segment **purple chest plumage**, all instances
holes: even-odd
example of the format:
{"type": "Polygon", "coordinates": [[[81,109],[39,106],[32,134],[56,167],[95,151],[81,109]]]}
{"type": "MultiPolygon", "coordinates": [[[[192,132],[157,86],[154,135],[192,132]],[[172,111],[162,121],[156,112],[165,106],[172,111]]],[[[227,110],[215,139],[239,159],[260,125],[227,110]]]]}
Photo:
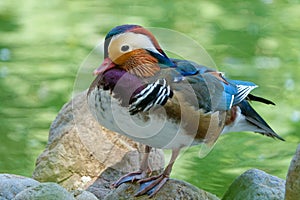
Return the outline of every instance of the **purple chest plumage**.
{"type": "Polygon", "coordinates": [[[131,102],[133,97],[141,91],[145,87],[143,82],[140,78],[136,76],[131,74],[124,70],[116,68],[109,70],[104,73],[100,85],[102,86],[104,90],[110,90],[112,93],[114,98],[121,100],[121,104],[124,106],[128,106],[131,102]]]}

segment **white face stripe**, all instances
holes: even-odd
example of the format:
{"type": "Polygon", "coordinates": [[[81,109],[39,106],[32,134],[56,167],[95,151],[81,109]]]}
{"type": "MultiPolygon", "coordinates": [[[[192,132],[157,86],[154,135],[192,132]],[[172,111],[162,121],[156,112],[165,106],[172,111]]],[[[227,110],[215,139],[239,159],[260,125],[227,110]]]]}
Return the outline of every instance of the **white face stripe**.
{"type": "Polygon", "coordinates": [[[131,32],[127,32],[112,37],[112,38],[108,47],[108,51],[109,57],[113,60],[117,59],[119,57],[123,54],[126,53],[121,51],[121,46],[127,44],[125,45],[129,45],[129,51],[130,51],[138,49],[145,49],[163,56],[155,47],[150,38],[143,34],[135,33],[131,32]]]}

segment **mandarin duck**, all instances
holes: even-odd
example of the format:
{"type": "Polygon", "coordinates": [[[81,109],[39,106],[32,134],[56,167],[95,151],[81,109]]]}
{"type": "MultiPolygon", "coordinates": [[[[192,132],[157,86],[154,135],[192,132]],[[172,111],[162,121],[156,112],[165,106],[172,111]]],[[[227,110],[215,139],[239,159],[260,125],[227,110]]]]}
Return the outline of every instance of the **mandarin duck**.
{"type": "Polygon", "coordinates": [[[160,46],[158,42],[151,32],[139,25],[122,25],[114,28],[107,34],[104,44],[104,61],[94,72],[97,76],[90,86],[87,94],[89,107],[93,115],[101,125],[113,131],[117,132],[145,145],[145,152],[139,170],[125,175],[115,182],[112,186],[117,187],[123,183],[137,181],[141,184],[136,196],[147,194],[151,197],[157,193],[168,180],[174,163],[181,149],[192,145],[205,144],[209,147],[213,145],[221,134],[229,132],[250,131],[281,140],[285,140],[275,133],[272,129],[250,105],[249,101],[257,101],[267,104],[275,104],[271,101],[249,93],[257,87],[253,82],[226,79],[222,73],[191,61],[169,58],[160,46]],[[148,159],[151,148],[171,149],[172,153],[169,163],[161,174],[154,176],[149,176],[151,170],[148,164],[148,159]]]}

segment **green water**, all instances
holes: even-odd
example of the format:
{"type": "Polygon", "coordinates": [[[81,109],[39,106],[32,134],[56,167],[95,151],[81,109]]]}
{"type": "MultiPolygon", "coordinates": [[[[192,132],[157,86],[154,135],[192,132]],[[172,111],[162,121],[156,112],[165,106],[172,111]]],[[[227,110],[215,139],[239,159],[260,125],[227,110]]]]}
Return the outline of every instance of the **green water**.
{"type": "MultiPolygon", "coordinates": [[[[221,196],[233,180],[241,173],[250,168],[258,168],[285,179],[289,163],[300,140],[300,104],[299,100],[300,86],[300,22],[300,2],[296,0],[282,1],[267,0],[255,1],[175,1],[126,1],[89,1],[79,0],[71,1],[55,0],[50,2],[44,1],[25,0],[21,3],[15,0],[1,0],[0,5],[0,132],[0,173],[12,173],[30,176],[34,168],[35,159],[43,150],[47,142],[49,126],[63,104],[71,98],[78,70],[84,59],[112,27],[126,23],[140,24],[147,27],[162,27],[179,31],[195,40],[205,48],[214,60],[220,70],[225,72],[230,78],[250,80],[261,86],[253,92],[276,102],[276,107],[252,103],[255,108],[287,142],[281,142],[252,133],[234,133],[222,136],[211,153],[203,159],[199,159],[197,147],[189,149],[176,162],[172,177],[185,180],[199,187],[221,196]]],[[[184,47],[179,41],[173,41],[184,47]]]]}

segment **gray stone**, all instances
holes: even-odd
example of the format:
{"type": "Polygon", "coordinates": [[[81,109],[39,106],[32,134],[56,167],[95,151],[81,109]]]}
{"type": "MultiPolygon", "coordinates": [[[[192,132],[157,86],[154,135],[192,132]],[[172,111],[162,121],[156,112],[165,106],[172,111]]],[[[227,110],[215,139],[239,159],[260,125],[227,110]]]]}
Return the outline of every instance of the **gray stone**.
{"type": "MultiPolygon", "coordinates": [[[[90,113],[87,104],[86,92],[82,92],[71,100],[69,103],[65,104],[52,124],[50,128],[49,139],[46,148],[36,161],[36,167],[33,174],[33,178],[41,182],[55,182],[59,183],[65,188],[70,191],[79,189],[83,190],[87,189],[95,194],[101,200],[110,190],[110,184],[117,179],[121,175],[139,169],[141,157],[141,152],[144,151],[144,146],[116,133],[110,131],[100,126],[90,113]]],[[[154,171],[163,169],[164,164],[164,158],[163,151],[159,150],[151,151],[151,167],[154,171]]]]}
{"type": "Polygon", "coordinates": [[[300,199],[300,145],[298,145],[298,147],[294,156],[290,164],[290,165],[287,176],[286,183],[286,188],[285,199],[288,200],[296,200],[300,199]]]}
{"type": "Polygon", "coordinates": [[[284,198],[285,181],[279,178],[268,174],[260,170],[256,169],[252,169],[247,171],[241,175],[234,181],[225,194],[222,200],[283,200],[284,198]]]}
{"type": "Polygon", "coordinates": [[[55,183],[42,183],[38,185],[37,186],[31,187],[17,194],[13,200],[75,200],[75,198],[65,189],[59,185],[55,183]]]}
{"type": "MultiPolygon", "coordinates": [[[[186,182],[180,180],[170,179],[153,198],[153,199],[158,200],[182,200],[180,199],[189,200],[219,200],[219,198],[212,194],[198,188],[186,182]]],[[[134,194],[138,191],[139,187],[139,184],[126,183],[121,185],[117,188],[116,189],[111,191],[104,199],[105,200],[116,200],[114,199],[123,200],[138,200],[149,199],[147,195],[140,196],[138,197],[134,197],[134,194]]]]}
{"type": "Polygon", "coordinates": [[[0,199],[3,200],[10,200],[14,198],[17,194],[23,190],[27,189],[27,188],[35,186],[39,184],[39,182],[30,178],[25,177],[16,175],[8,174],[0,174],[0,199]]]}
{"type": "Polygon", "coordinates": [[[74,196],[76,200],[98,200],[98,198],[92,193],[87,191],[81,190],[75,190],[77,191],[73,191],[70,193],[74,195],[72,196],[74,196]]]}

